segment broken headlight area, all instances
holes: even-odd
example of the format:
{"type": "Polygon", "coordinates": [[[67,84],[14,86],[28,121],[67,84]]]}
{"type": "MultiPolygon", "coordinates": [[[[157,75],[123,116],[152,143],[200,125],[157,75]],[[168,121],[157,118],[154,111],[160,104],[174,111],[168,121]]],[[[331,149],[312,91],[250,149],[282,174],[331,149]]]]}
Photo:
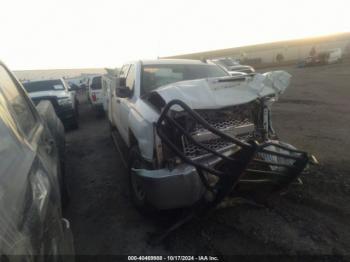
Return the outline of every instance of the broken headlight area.
{"type": "Polygon", "coordinates": [[[211,196],[208,201],[215,206],[228,195],[243,196],[255,195],[259,191],[266,193],[271,193],[282,190],[295,180],[304,169],[308,162],[308,157],[306,153],[286,144],[270,138],[274,136],[271,126],[270,115],[263,100],[256,101],[223,109],[211,110],[193,110],[180,100],[173,100],[165,106],[156,125],[156,131],[162,142],[162,146],[164,163],[175,165],[179,163],[185,163],[194,166],[202,182],[211,196]]]}
{"type": "MultiPolygon", "coordinates": [[[[166,125],[162,126],[163,130],[167,133],[177,147],[180,148],[184,155],[192,159],[204,158],[210,154],[210,153],[197,145],[196,142],[200,143],[213,150],[217,151],[221,151],[235,148],[235,144],[225,140],[211,132],[204,126],[191,117],[186,111],[169,111],[169,115],[177,124],[181,126],[186,133],[190,135],[192,139],[187,136],[180,129],[172,127],[174,125],[166,125]]],[[[259,120],[255,119],[257,109],[257,105],[254,103],[250,103],[244,105],[231,107],[219,110],[196,110],[195,112],[210,126],[230,136],[235,136],[242,140],[254,139],[258,141],[261,136],[257,134],[258,127],[256,124],[259,120]]],[[[171,155],[176,156],[165,144],[164,149],[167,154],[164,159],[168,159],[171,155]]]]}
{"type": "MultiPolygon", "coordinates": [[[[197,110],[193,111],[201,117],[204,121],[205,125],[201,124],[185,111],[179,111],[169,110],[168,116],[186,131],[187,136],[179,129],[170,124],[162,126],[163,130],[177,147],[183,152],[185,156],[193,160],[203,160],[212,154],[197,144],[198,143],[213,150],[227,154],[236,152],[239,148],[236,144],[215,134],[205,127],[209,126],[231,137],[234,137],[242,141],[256,141],[261,142],[269,135],[273,136],[273,132],[269,131],[268,124],[269,111],[265,111],[266,108],[263,101],[254,101],[249,103],[240,105],[232,106],[223,109],[197,110]]],[[[179,157],[165,144],[162,148],[164,155],[163,159],[168,162],[180,162],[179,157]]]]}

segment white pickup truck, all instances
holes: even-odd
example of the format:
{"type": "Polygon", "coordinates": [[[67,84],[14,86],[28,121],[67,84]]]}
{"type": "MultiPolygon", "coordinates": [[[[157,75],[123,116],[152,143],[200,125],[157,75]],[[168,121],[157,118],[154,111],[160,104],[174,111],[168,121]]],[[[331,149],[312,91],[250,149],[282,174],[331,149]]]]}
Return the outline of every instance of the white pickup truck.
{"type": "Polygon", "coordinates": [[[201,203],[211,206],[215,206],[228,196],[243,197],[261,197],[283,189],[296,180],[309,161],[307,154],[279,141],[272,127],[270,109],[271,105],[289,84],[290,75],[282,71],[278,71],[261,74],[234,77],[217,65],[191,60],[155,60],[130,62],[124,65],[121,70],[109,102],[109,119],[114,140],[121,149],[125,144],[128,151],[128,160],[131,197],[139,209],[171,209],[192,206],[201,203]]]}
{"type": "Polygon", "coordinates": [[[98,75],[97,76],[93,76],[89,78],[88,85],[87,96],[89,101],[96,112],[99,113],[103,112],[103,108],[104,98],[102,91],[102,76],[98,75]]]}

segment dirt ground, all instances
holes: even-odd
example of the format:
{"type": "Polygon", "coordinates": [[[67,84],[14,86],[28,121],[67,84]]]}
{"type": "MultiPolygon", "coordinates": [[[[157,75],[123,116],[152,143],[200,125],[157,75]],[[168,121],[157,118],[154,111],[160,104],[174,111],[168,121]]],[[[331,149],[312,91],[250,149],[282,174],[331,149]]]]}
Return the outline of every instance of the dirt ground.
{"type": "Polygon", "coordinates": [[[71,204],[65,212],[66,217],[71,221],[75,241],[76,253],[92,255],[100,254],[153,255],[201,255],[205,254],[226,255],[249,255],[253,254],[266,255],[274,254],[303,255],[343,255],[350,254],[350,177],[350,138],[350,62],[345,61],[341,64],[300,69],[289,67],[283,69],[291,73],[293,77],[291,86],[273,108],[273,116],[274,126],[281,139],[316,155],[320,162],[320,166],[311,168],[311,172],[303,177],[304,184],[300,186],[293,186],[287,194],[273,199],[267,209],[245,205],[219,210],[200,220],[193,220],[171,234],[165,241],[158,245],[149,245],[148,240],[150,234],[162,228],[163,224],[156,220],[142,216],[133,207],[128,197],[127,174],[120,157],[112,142],[106,118],[97,118],[89,105],[83,102],[81,106],[80,130],[67,132],[67,162],[66,171],[71,198],[71,204]]]}

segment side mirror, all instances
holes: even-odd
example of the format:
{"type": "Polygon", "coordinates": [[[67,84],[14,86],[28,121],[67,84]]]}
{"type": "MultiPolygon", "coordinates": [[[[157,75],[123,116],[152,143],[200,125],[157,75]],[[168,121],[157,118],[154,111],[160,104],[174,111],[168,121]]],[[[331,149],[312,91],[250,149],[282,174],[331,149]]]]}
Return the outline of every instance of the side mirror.
{"type": "Polygon", "coordinates": [[[127,87],[126,86],[126,79],[124,78],[119,78],[119,85],[116,86],[115,92],[116,96],[122,98],[126,98],[131,97],[132,93],[132,91],[127,87]]]}

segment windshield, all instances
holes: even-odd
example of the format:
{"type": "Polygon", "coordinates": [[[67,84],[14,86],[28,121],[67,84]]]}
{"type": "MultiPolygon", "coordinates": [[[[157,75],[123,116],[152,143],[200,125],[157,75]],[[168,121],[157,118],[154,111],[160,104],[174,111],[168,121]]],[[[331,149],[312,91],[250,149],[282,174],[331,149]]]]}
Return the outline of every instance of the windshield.
{"type": "Polygon", "coordinates": [[[47,81],[43,81],[29,82],[23,83],[24,88],[30,93],[35,92],[45,91],[56,90],[63,90],[65,89],[63,84],[61,80],[45,80],[47,81]]]}
{"type": "Polygon", "coordinates": [[[236,61],[231,59],[221,59],[216,61],[226,67],[235,66],[240,64],[236,61]]]}
{"type": "Polygon", "coordinates": [[[143,94],[151,91],[161,86],[172,83],[186,80],[190,80],[206,78],[229,76],[224,70],[219,67],[215,65],[201,64],[156,64],[154,65],[144,65],[142,72],[142,78],[141,89],[143,94]]]}
{"type": "Polygon", "coordinates": [[[97,90],[102,89],[101,78],[101,76],[97,77],[94,77],[91,84],[91,89],[93,90],[97,90]]]}

